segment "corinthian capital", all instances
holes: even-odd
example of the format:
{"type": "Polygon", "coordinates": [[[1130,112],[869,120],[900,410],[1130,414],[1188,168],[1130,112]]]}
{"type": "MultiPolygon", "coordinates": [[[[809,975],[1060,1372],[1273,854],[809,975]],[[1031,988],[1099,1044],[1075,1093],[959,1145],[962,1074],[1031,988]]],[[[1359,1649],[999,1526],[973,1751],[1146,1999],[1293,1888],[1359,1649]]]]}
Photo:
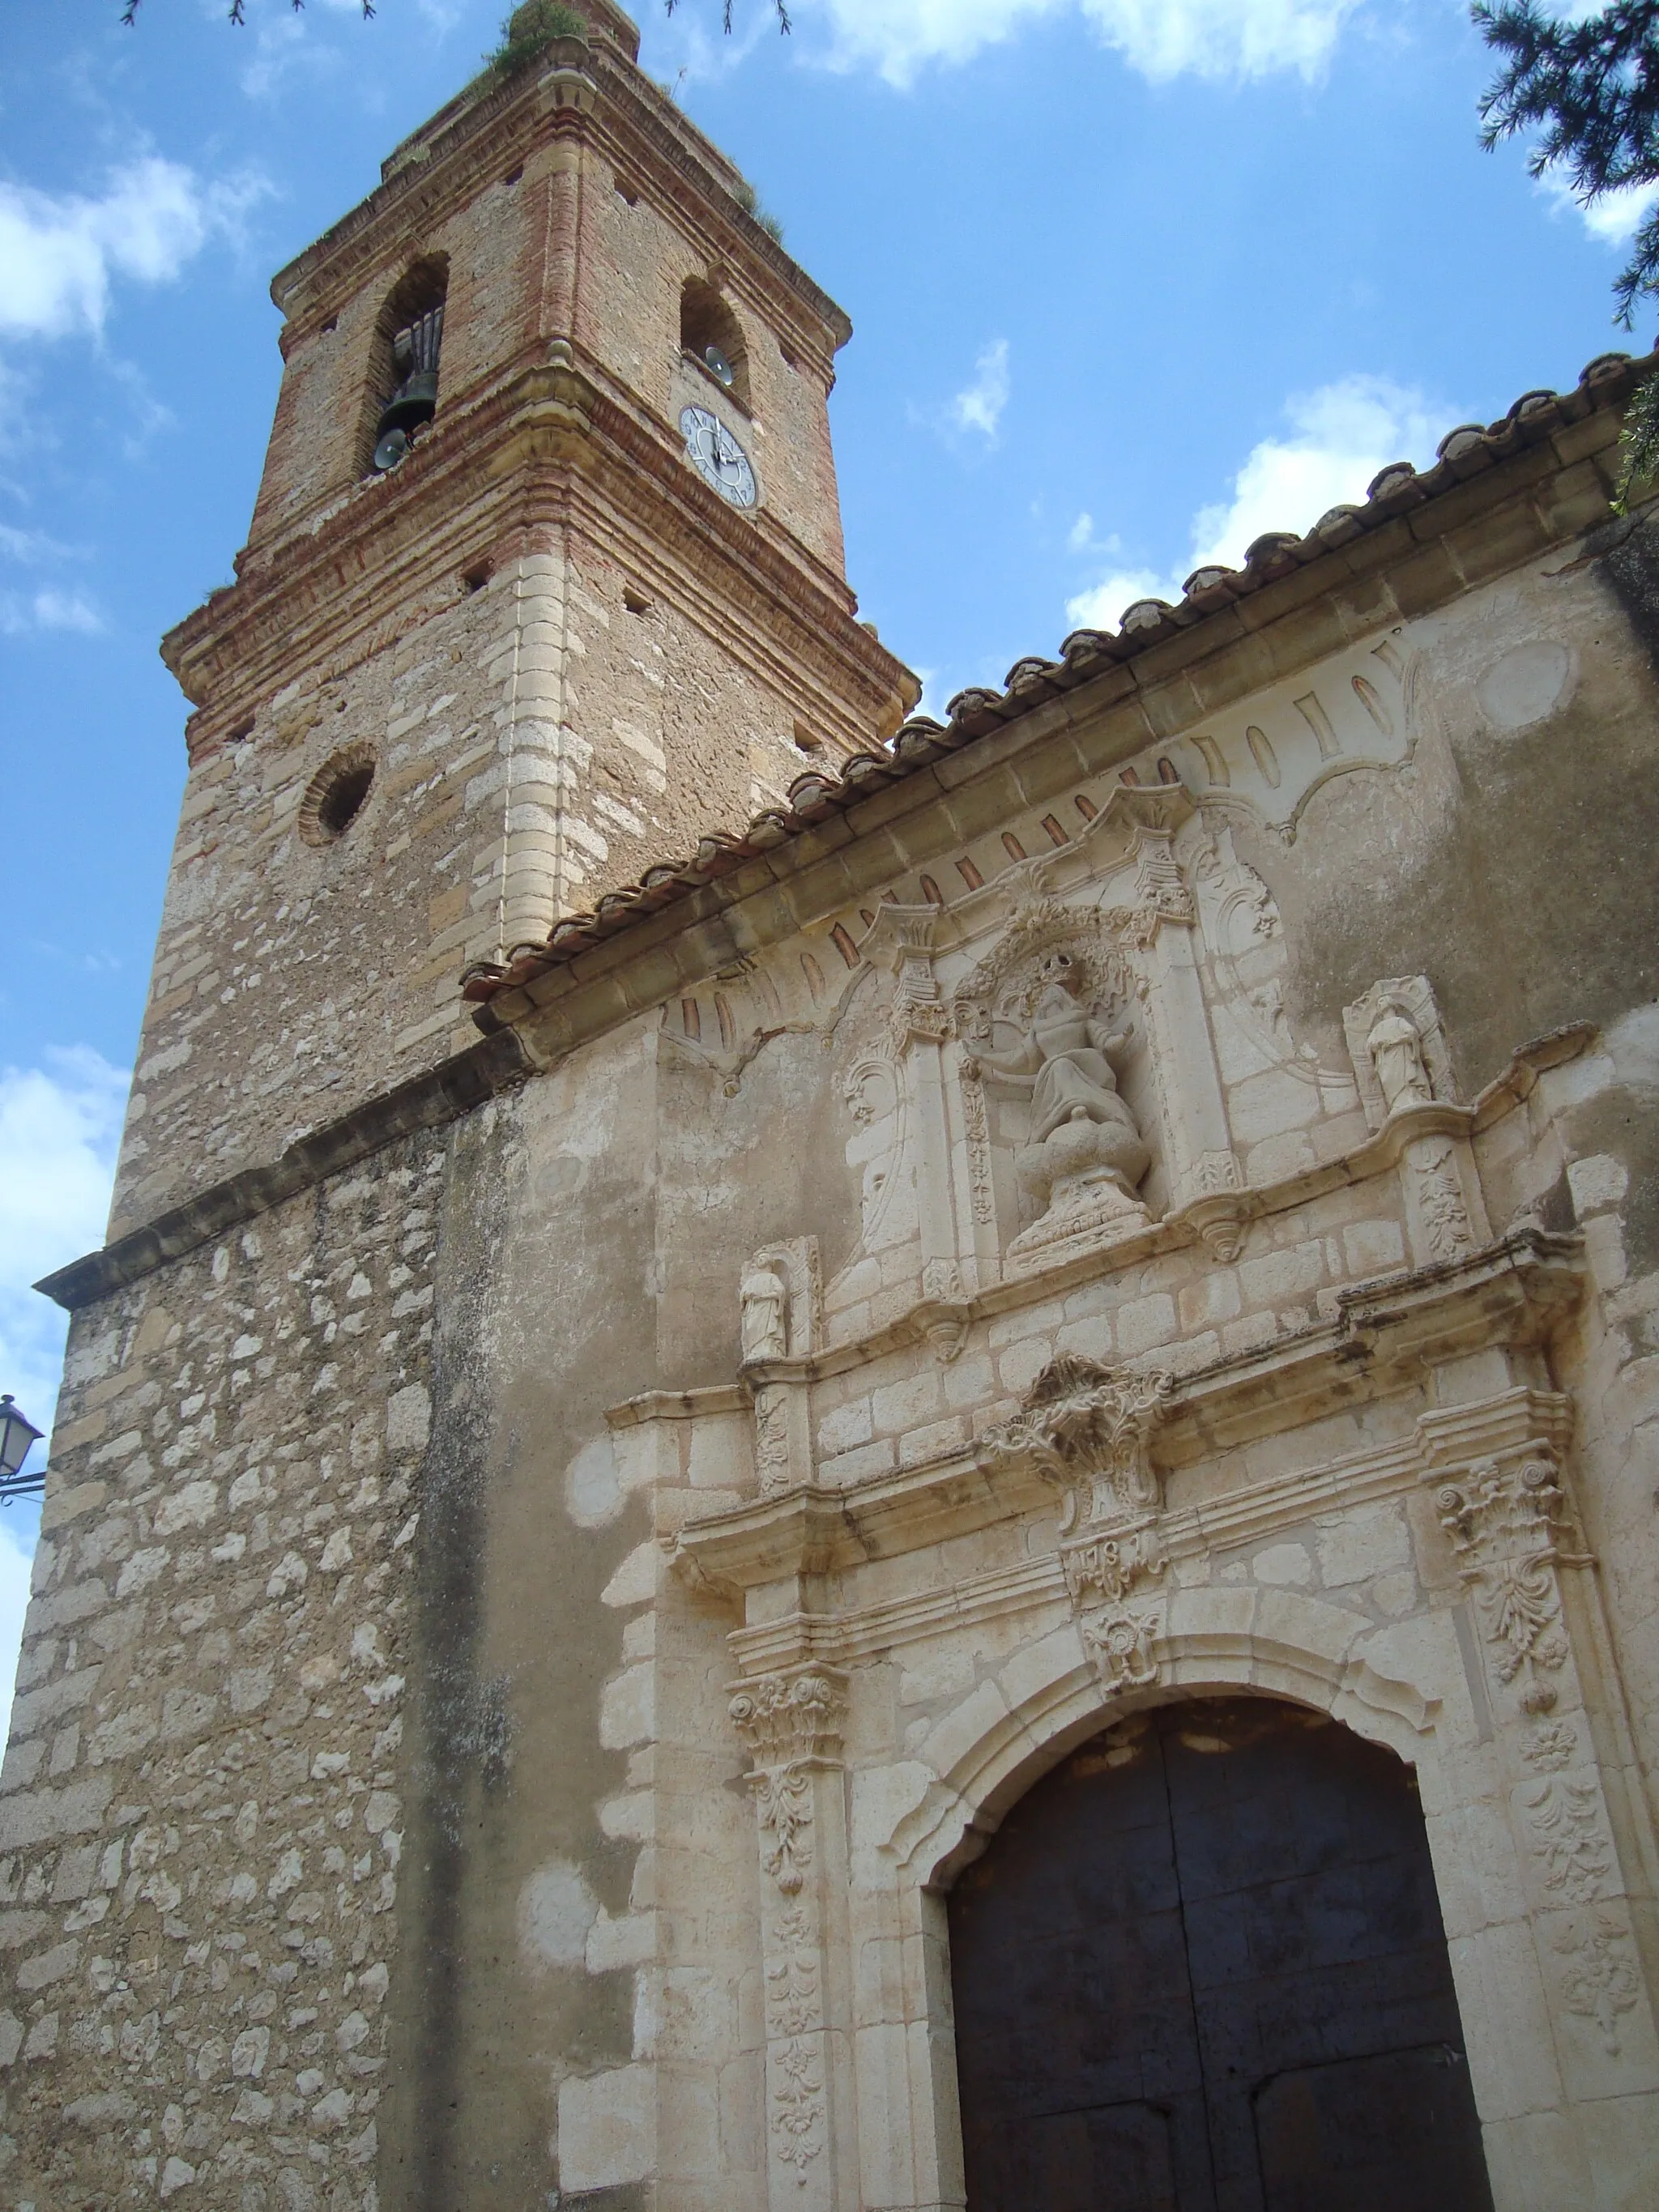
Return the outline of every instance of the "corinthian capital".
{"type": "Polygon", "coordinates": [[[775,1769],[804,1760],[830,1761],[838,1759],[842,1747],[842,1725],[846,1708],[846,1680],[839,1670],[817,1665],[799,1671],[770,1674],[741,1685],[733,1692],[727,1711],[757,1769],[775,1769]]]}

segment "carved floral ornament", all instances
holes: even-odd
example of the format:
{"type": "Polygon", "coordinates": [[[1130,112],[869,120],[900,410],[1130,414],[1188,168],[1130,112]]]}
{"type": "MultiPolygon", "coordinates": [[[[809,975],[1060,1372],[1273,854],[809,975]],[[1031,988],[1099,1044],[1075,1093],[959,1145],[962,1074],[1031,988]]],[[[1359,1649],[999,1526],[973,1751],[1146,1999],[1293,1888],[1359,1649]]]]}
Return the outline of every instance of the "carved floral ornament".
{"type": "Polygon", "coordinates": [[[1079,1356],[1062,1354],[1052,1360],[1033,1384],[1020,1412],[984,1436],[980,1450],[988,1466],[1024,1461],[1064,1491],[1067,1503],[1061,1526],[1063,1534],[1085,1525],[1132,1522],[1159,1510],[1162,1491],[1152,1461],[1151,1441],[1173,1386],[1173,1377],[1164,1371],[1104,1367],[1079,1356]]]}
{"type": "Polygon", "coordinates": [[[810,1666],[742,1683],[729,1699],[729,1716],[756,1764],[748,1781],[756,1808],[763,1866],[779,1894],[766,1919],[764,1973],[769,2118],[774,2154],[805,2185],[808,2166],[823,2154],[830,2135],[823,2053],[823,1932],[811,1893],[803,1895],[814,1860],[814,1785],[817,1774],[840,1759],[847,1678],[835,1668],[810,1666]]]}
{"type": "Polygon", "coordinates": [[[1492,1678],[1516,1698],[1514,1747],[1528,1772],[1515,1793],[1516,1808],[1541,1899],[1562,1915],[1549,1938],[1565,2011],[1593,2025],[1608,2058],[1621,2053],[1623,2016],[1639,2004],[1642,1984],[1602,1784],[1574,1700],[1560,1713],[1561,1690],[1573,1686],[1573,1654],[1560,1582],[1561,1569],[1591,1565],[1563,1492],[1560,1463],[1552,1445],[1535,1437],[1510,1449],[1475,1459],[1450,1480],[1437,1480],[1434,1501],[1488,1647],[1492,1678]]]}
{"type": "Polygon", "coordinates": [[[1472,1593],[1494,1657],[1497,1679],[1505,1688],[1521,1680],[1519,1703],[1527,1715],[1546,1715],[1557,1703],[1557,1690],[1546,1677],[1561,1672],[1570,1655],[1556,1571],[1560,1565],[1589,1565],[1571,1527],[1554,1460],[1540,1444],[1521,1458],[1476,1460],[1460,1480],[1442,1484],[1436,1494],[1437,1510],[1457,1558],[1462,1581],[1472,1593]]]}
{"type": "Polygon", "coordinates": [[[728,1708],[730,1717],[758,1768],[773,1768],[799,1760],[832,1761],[839,1756],[846,1696],[845,1678],[836,1669],[822,1666],[795,1674],[770,1674],[741,1685],[733,1692],[728,1708]]]}
{"type": "Polygon", "coordinates": [[[815,1771],[839,1759],[846,1695],[845,1677],[830,1668],[811,1668],[799,1674],[769,1676],[743,1686],[730,1698],[729,1715],[756,1763],[748,1782],[755,1801],[765,1869],[786,1898],[798,1896],[811,1864],[812,1780],[815,1771]]]}
{"type": "Polygon", "coordinates": [[[1030,1464],[1065,1493],[1060,1562],[1079,1633],[1109,1692],[1146,1686],[1158,1678],[1154,1645],[1163,1626],[1167,1560],[1158,1524],[1162,1489],[1152,1458],[1152,1438],[1167,1403],[1174,1379],[1166,1372],[1107,1368],[1079,1357],[1063,1354],[1051,1362],[1034,1384],[1021,1411],[982,1439],[981,1454],[990,1466],[1016,1462],[1030,1464]]]}

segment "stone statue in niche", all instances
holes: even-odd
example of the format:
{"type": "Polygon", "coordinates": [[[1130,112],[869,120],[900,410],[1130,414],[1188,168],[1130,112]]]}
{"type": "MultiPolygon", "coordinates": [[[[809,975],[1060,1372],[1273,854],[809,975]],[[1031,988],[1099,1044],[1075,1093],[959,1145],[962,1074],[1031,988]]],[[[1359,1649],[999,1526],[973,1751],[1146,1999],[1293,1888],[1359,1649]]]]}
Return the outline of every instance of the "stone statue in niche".
{"type": "Polygon", "coordinates": [[[1425,1060],[1422,1038],[1416,1024],[1399,998],[1385,999],[1364,1040],[1389,1115],[1403,1106],[1431,1102],[1434,1093],[1425,1060]]]}
{"type": "Polygon", "coordinates": [[[970,1073],[982,1070],[1012,1087],[1030,1090],[1032,1114],[1030,1141],[1015,1158],[1020,1179],[1048,1208],[1010,1247],[1010,1259],[1046,1250],[1059,1240],[1136,1225],[1147,1217],[1134,1194],[1152,1160],[1133,1115],[1119,1094],[1111,1056],[1129,1043],[1128,1033],[1114,1033],[1075,997],[1065,981],[1052,981],[1041,988],[1024,1025],[1000,1020],[995,1026],[1016,1030],[1020,1042],[1012,1054],[975,1048],[970,1073]]]}
{"type": "Polygon", "coordinates": [[[1343,1012],[1342,1018],[1360,1098],[1369,1126],[1376,1131],[1397,1112],[1458,1097],[1449,1053],[1431,986],[1425,976],[1383,977],[1343,1012]]]}
{"type": "Polygon", "coordinates": [[[764,1256],[752,1263],[743,1277],[740,1288],[742,1358],[744,1364],[787,1357],[788,1286],[764,1256]]]}

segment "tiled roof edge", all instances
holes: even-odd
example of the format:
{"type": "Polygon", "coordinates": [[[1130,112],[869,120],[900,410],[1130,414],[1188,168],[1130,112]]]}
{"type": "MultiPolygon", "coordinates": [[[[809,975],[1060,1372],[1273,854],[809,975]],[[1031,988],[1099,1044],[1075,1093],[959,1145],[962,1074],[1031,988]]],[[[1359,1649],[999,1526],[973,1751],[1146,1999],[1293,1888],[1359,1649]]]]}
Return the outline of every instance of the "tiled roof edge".
{"type": "Polygon", "coordinates": [[[1333,507],[1304,536],[1269,532],[1251,544],[1242,570],[1205,566],[1188,579],[1179,605],[1141,599],[1125,610],[1117,632],[1079,629],[1064,640],[1059,660],[1024,657],[1009,671],[1002,690],[968,688],[950,700],[945,725],[919,715],[902,724],[887,750],[854,755],[839,775],[811,770],[790,784],[787,807],[763,810],[742,831],[707,836],[690,855],[654,863],[635,883],[601,896],[593,912],[568,915],[555,924],[545,945],[516,949],[508,964],[477,963],[463,978],[463,997],[480,1006],[480,1026],[494,1028],[487,1001],[576,958],[627,927],[905,777],[1099,675],[1112,665],[1129,661],[1220,611],[1435,499],[1468,479],[1587,416],[1620,405],[1639,380],[1659,366],[1659,352],[1639,358],[1613,352],[1589,362],[1572,392],[1528,391],[1496,423],[1458,425],[1440,440],[1435,465],[1422,472],[1404,460],[1387,465],[1372,481],[1363,505],[1333,507]]]}

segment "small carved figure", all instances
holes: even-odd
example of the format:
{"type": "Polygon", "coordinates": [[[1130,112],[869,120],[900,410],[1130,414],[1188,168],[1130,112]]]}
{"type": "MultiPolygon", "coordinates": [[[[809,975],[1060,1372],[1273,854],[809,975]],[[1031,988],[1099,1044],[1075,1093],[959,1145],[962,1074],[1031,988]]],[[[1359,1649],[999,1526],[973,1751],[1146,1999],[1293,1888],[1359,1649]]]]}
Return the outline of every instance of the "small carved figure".
{"type": "Polygon", "coordinates": [[[979,1064],[1006,1081],[1031,1087],[1033,1115],[1030,1142],[1040,1145],[1064,1122],[1081,1121],[1118,1125],[1138,1140],[1139,1133],[1132,1114],[1118,1095],[1115,1075],[1109,1056],[1128,1042],[1127,1033],[1113,1033],[1079,1006],[1062,984],[1055,982],[1044,990],[1037,1000],[1024,1041],[1017,1054],[1003,1055],[981,1049],[976,1055],[979,1064]]]}
{"type": "Polygon", "coordinates": [[[744,1363],[786,1357],[787,1348],[787,1287],[780,1274],[763,1261],[753,1264],[744,1275],[740,1288],[742,1358],[744,1363]]]}
{"type": "Polygon", "coordinates": [[[1399,1000],[1392,998],[1385,1000],[1365,1039],[1388,1113],[1391,1114],[1402,1106],[1430,1103],[1434,1094],[1425,1061],[1421,1034],[1399,1000]]]}

